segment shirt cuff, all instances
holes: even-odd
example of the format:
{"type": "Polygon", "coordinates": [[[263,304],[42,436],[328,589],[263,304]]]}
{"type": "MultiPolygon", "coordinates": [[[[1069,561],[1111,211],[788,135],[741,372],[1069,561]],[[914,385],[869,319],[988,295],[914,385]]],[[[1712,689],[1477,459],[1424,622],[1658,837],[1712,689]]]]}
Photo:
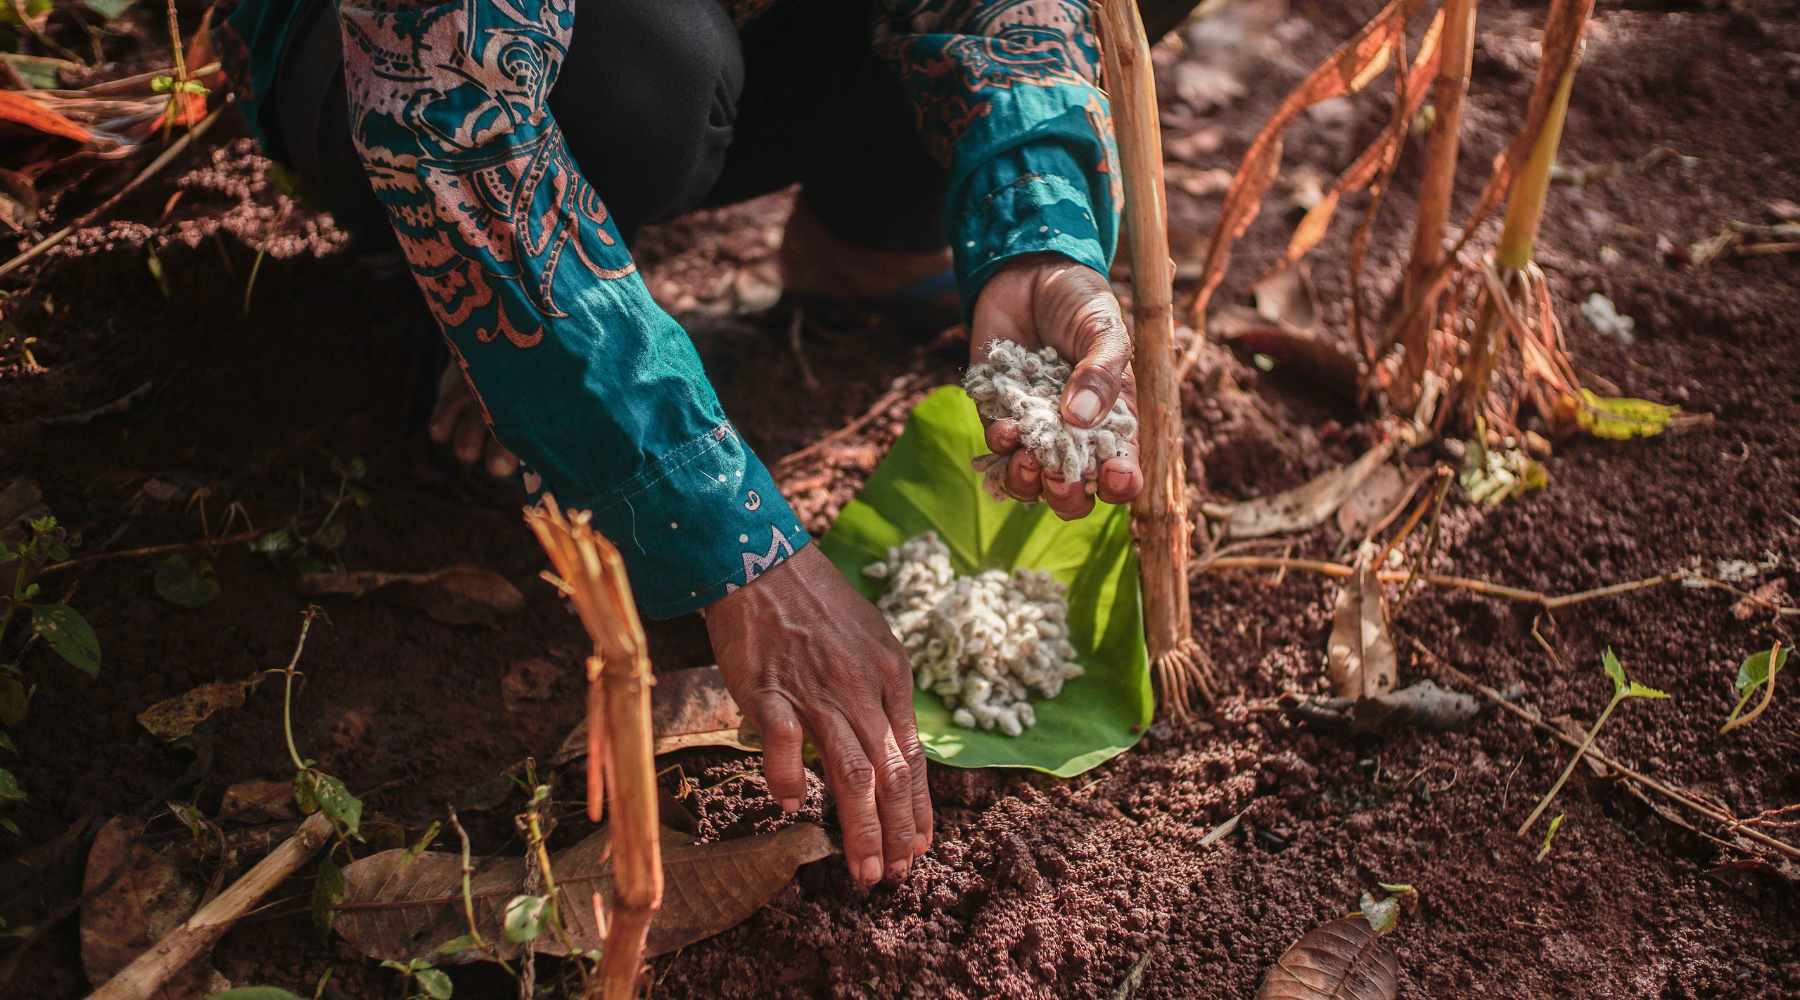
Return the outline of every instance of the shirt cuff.
{"type": "Polygon", "coordinates": [[[954,263],[965,323],[971,319],[976,299],[987,280],[1009,260],[1023,254],[1050,251],[1060,253],[1105,275],[1110,265],[1115,242],[1110,231],[1104,235],[1096,218],[1088,180],[1076,159],[1056,141],[1042,141],[1005,150],[970,173],[956,217],[960,230],[954,248],[954,263]]]}
{"type": "Polygon", "coordinates": [[[666,453],[634,477],[592,498],[564,506],[592,511],[592,525],[620,549],[640,611],[653,619],[670,617],[701,609],[761,576],[811,540],[780,493],[768,471],[743,442],[728,421],[666,453]]]}

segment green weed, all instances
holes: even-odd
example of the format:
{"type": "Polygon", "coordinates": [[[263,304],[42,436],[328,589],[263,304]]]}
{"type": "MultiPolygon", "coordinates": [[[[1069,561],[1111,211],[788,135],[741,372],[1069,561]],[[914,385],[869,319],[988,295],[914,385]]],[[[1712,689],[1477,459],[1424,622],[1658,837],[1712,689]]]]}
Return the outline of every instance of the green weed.
{"type": "Polygon", "coordinates": [[[1734,683],[1741,696],[1719,731],[1720,735],[1753,721],[1768,707],[1772,699],[1776,677],[1784,665],[1789,651],[1777,640],[1769,651],[1755,653],[1743,660],[1734,683]],[[1765,692],[1756,707],[1747,714],[1741,714],[1758,687],[1765,692]]]}
{"type": "Polygon", "coordinates": [[[1667,699],[1666,693],[1630,680],[1613,652],[1608,648],[1603,655],[1603,667],[1615,686],[1615,693],[1556,782],[1519,829],[1518,836],[1524,837],[1566,782],[1573,770],[1592,744],[1600,729],[1617,706],[1628,698],[1667,699]]]}

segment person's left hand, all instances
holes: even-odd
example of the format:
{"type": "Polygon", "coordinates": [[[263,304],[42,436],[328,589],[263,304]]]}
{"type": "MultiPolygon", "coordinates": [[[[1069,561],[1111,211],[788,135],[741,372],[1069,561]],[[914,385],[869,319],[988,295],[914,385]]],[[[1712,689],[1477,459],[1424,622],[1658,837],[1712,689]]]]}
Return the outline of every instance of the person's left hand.
{"type": "MultiPolygon", "coordinates": [[[[1116,298],[1105,276],[1058,253],[1037,253],[1014,258],[988,280],[977,298],[971,325],[970,364],[985,363],[992,342],[1002,338],[1035,350],[1048,345],[1075,367],[1061,396],[1061,416],[1066,423],[1085,428],[1099,423],[1122,395],[1134,417],[1138,412],[1130,360],[1134,349],[1116,298]]],[[[1095,503],[1080,481],[1066,482],[1059,470],[1045,470],[1037,456],[1021,446],[1015,421],[983,419],[987,444],[994,454],[1010,456],[1005,481],[1008,492],[1021,501],[1045,500],[1059,517],[1070,521],[1091,513],[1095,503]]],[[[1097,497],[1110,504],[1128,503],[1139,493],[1144,480],[1138,461],[1137,434],[1127,443],[1124,455],[1106,460],[1098,470],[1097,497]]]]}

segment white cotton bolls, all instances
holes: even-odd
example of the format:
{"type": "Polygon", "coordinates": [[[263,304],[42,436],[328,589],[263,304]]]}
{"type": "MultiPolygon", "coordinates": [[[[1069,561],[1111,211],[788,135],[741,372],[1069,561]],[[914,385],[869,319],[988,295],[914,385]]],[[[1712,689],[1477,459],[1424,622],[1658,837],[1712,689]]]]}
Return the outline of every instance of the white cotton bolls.
{"type": "MultiPolygon", "coordinates": [[[[970,367],[963,386],[984,418],[1016,420],[1023,446],[1035,453],[1047,469],[1060,471],[1067,482],[1081,480],[1090,495],[1097,491],[1098,468],[1105,460],[1122,455],[1138,424],[1121,396],[1097,427],[1086,429],[1064,423],[1059,410],[1062,391],[1073,369],[1050,346],[1034,352],[1012,341],[996,340],[990,344],[988,362],[970,367]]],[[[1007,462],[995,454],[977,457],[971,465],[985,474],[984,489],[997,500],[1009,499],[1003,484],[1007,462]]]]}
{"type": "Polygon", "coordinates": [[[1046,572],[1019,567],[1012,575],[993,569],[973,577],[954,575],[947,546],[932,532],[926,532],[889,551],[886,560],[865,567],[864,574],[889,581],[876,605],[907,652],[918,688],[936,693],[952,712],[953,723],[964,728],[998,729],[1014,737],[1036,722],[1028,696],[1057,697],[1066,680],[1084,674],[1068,639],[1066,589],[1046,572]]]}

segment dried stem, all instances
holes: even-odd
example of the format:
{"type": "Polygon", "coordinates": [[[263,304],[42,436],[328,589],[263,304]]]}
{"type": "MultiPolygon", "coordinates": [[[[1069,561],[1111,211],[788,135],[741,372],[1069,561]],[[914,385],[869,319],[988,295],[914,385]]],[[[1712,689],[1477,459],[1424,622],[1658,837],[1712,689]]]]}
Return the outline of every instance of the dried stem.
{"type": "MultiPolygon", "coordinates": [[[[1701,801],[1691,793],[1675,788],[1632,769],[1599,751],[1590,747],[1579,753],[1593,760],[1689,809],[1725,826],[1732,832],[1739,833],[1790,858],[1800,859],[1800,849],[1762,833],[1733,816],[1701,801]]],[[[1582,744],[1527,710],[1514,703],[1492,688],[1479,682],[1434,654],[1415,639],[1413,644],[1422,657],[1439,668],[1447,678],[1474,689],[1498,706],[1570,747],[1579,748],[1582,744]]]]}
{"type": "Polygon", "coordinates": [[[1167,241],[1167,214],[1159,120],[1149,43],[1135,3],[1118,0],[1100,5],[1098,18],[1125,197],[1125,222],[1131,257],[1135,346],[1133,364],[1137,382],[1143,488],[1131,507],[1138,545],[1148,644],[1166,704],[1178,719],[1191,715],[1188,691],[1195,688],[1210,703],[1213,693],[1209,656],[1192,640],[1186,572],[1192,529],[1187,512],[1180,396],[1174,339],[1173,268],[1167,241]]]}
{"type": "Polygon", "coordinates": [[[616,884],[599,976],[589,981],[584,996],[609,1000],[630,1000],[635,994],[648,926],[661,903],[663,886],[655,786],[650,690],[653,683],[646,642],[618,549],[590,527],[588,512],[573,512],[566,518],[549,495],[539,507],[527,510],[526,519],[549,555],[562,584],[594,643],[597,656],[589,658],[589,816],[598,820],[601,805],[598,794],[609,790],[611,845],[616,884]]]}

